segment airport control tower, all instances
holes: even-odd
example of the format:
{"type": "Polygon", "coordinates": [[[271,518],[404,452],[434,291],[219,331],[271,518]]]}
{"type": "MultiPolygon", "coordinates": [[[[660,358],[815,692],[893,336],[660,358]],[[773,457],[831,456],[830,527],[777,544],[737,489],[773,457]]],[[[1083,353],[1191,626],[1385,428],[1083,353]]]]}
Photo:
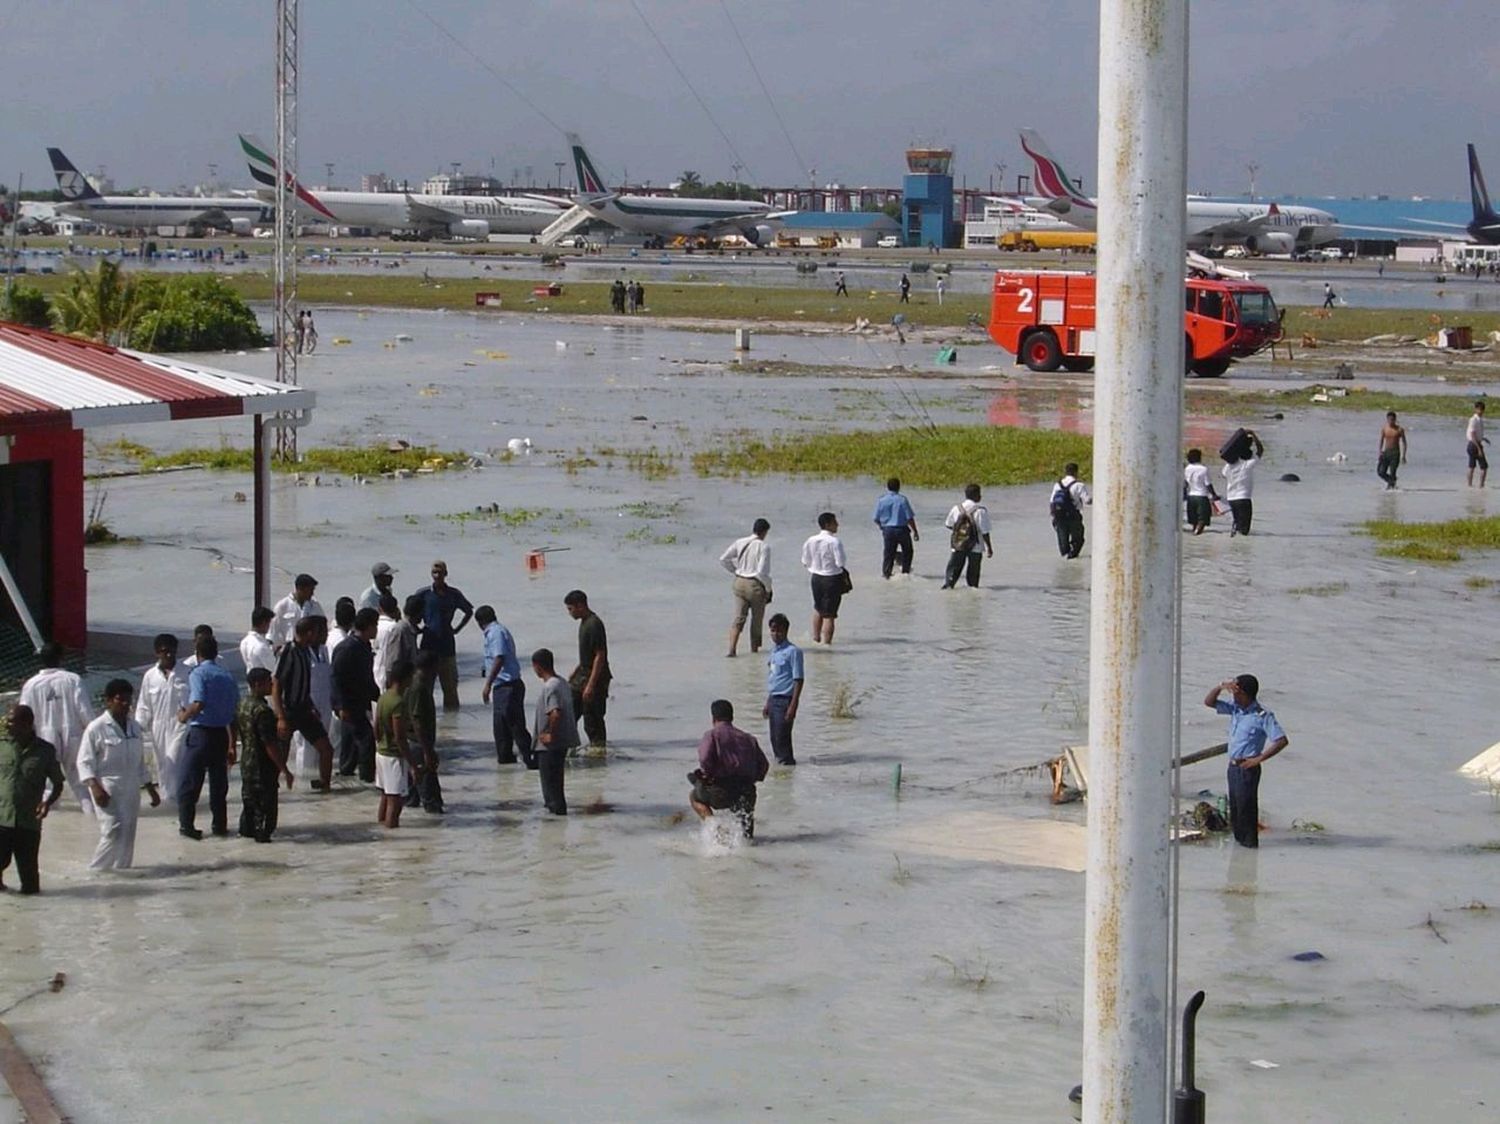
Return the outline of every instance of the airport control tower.
{"type": "Polygon", "coordinates": [[[902,231],[905,245],[914,247],[951,246],[954,227],[953,179],[950,171],[953,157],[952,148],[911,148],[906,151],[908,172],[903,181],[902,231]]]}

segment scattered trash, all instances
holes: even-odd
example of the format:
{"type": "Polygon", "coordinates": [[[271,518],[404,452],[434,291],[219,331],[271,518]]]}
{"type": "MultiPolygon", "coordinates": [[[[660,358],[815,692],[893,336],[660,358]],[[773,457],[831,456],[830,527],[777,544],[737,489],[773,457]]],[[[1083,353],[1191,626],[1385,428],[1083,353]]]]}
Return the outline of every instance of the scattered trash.
{"type": "Polygon", "coordinates": [[[568,347],[568,343],[563,340],[555,340],[555,349],[558,351],[566,351],[568,347]]]}
{"type": "Polygon", "coordinates": [[[1348,458],[1343,452],[1338,452],[1326,458],[1328,463],[1337,464],[1341,464],[1346,462],[1348,458]]]}
{"type": "Polygon", "coordinates": [[[952,365],[957,363],[957,351],[955,346],[948,345],[941,348],[937,354],[936,361],[939,365],[952,365]]]}
{"type": "Polygon", "coordinates": [[[413,335],[406,333],[399,333],[395,336],[396,342],[413,342],[413,335]]]}
{"type": "Polygon", "coordinates": [[[1269,1070],[1279,1068],[1279,1064],[1265,1059],[1251,1060],[1249,1064],[1257,1068],[1269,1070]]]}
{"type": "Polygon", "coordinates": [[[1325,956],[1316,950],[1312,950],[1295,954],[1291,957],[1294,961],[1303,962],[1314,962],[1327,960],[1325,956]]]}
{"type": "Polygon", "coordinates": [[[1293,483],[1300,482],[1301,479],[1299,475],[1295,473],[1284,473],[1279,478],[1280,482],[1293,483]]]}
{"type": "Polygon", "coordinates": [[[342,346],[352,344],[352,339],[345,337],[334,337],[331,342],[336,346],[342,346]]]}
{"type": "Polygon", "coordinates": [[[534,447],[530,437],[524,438],[512,438],[507,441],[507,448],[510,453],[514,455],[529,455],[534,447]]]}
{"type": "Polygon", "coordinates": [[[1352,380],[1354,377],[1354,369],[1351,363],[1345,361],[1338,364],[1335,369],[1333,377],[1337,380],[1352,380]]]}
{"type": "Polygon", "coordinates": [[[433,397],[440,396],[441,392],[436,386],[430,384],[419,389],[419,396],[428,397],[433,397]]]}

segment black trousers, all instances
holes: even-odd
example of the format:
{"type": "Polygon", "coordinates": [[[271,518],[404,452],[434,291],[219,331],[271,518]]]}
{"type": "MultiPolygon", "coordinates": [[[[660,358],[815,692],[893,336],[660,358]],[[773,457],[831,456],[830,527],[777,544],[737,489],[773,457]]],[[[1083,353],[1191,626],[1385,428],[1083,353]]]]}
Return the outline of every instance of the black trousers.
{"type": "Polygon", "coordinates": [[[1381,451],[1377,464],[1377,476],[1393,488],[1397,482],[1397,474],[1400,463],[1400,453],[1399,448],[1393,448],[1381,451]]]}
{"type": "Polygon", "coordinates": [[[567,808],[564,790],[565,751],[538,747],[535,755],[538,763],[541,787],[544,804],[548,811],[558,815],[566,814],[567,808]]]}
{"type": "Polygon", "coordinates": [[[603,747],[606,743],[606,726],[605,719],[609,681],[598,684],[592,701],[585,703],[580,686],[572,686],[572,692],[575,713],[581,720],[590,747],[603,747]]]}
{"type": "Polygon", "coordinates": [[[1232,499],[1228,501],[1233,522],[1233,534],[1249,535],[1253,516],[1253,505],[1252,500],[1247,498],[1239,500],[1232,499]]]}
{"type": "Polygon", "coordinates": [[[179,827],[186,831],[194,830],[197,805],[206,775],[209,785],[209,798],[212,830],[217,833],[227,832],[228,752],[228,727],[188,726],[178,798],[179,827]]]}
{"type": "Polygon", "coordinates": [[[1077,558],[1081,552],[1085,539],[1085,527],[1083,517],[1079,512],[1072,515],[1057,517],[1053,523],[1061,556],[1068,558],[1077,558]]]}
{"type": "Polygon", "coordinates": [[[945,571],[945,587],[955,586],[959,577],[963,573],[968,585],[974,588],[978,587],[983,554],[976,551],[953,551],[945,571]]]}
{"type": "Polygon", "coordinates": [[[345,776],[357,774],[364,783],[373,783],[375,779],[375,735],[367,708],[352,711],[352,720],[341,720],[338,753],[338,771],[345,776]]]}
{"type": "Polygon", "coordinates": [[[409,808],[420,806],[427,812],[436,813],[443,812],[445,807],[439,776],[436,771],[424,768],[416,784],[409,785],[405,806],[409,808]]]}
{"type": "Polygon", "coordinates": [[[1248,848],[1258,848],[1258,788],[1261,776],[1261,767],[1242,768],[1232,763],[1228,766],[1228,782],[1229,810],[1231,829],[1237,843],[1248,848]]]}
{"type": "Polygon", "coordinates": [[[242,766],[242,807],[238,831],[241,836],[260,839],[269,839],[277,827],[279,803],[279,775],[268,759],[261,763],[260,771],[248,777],[244,776],[242,766]]]}
{"type": "Polygon", "coordinates": [[[881,527],[883,538],[882,576],[887,578],[891,576],[895,565],[899,562],[902,574],[910,574],[915,549],[909,526],[898,527],[881,527]]]}
{"type": "Polygon", "coordinates": [[[499,763],[515,763],[517,751],[529,769],[536,767],[531,735],[527,728],[524,708],[525,684],[521,680],[494,682],[491,693],[493,735],[499,763]]]}
{"type": "Polygon", "coordinates": [[[0,826],[0,879],[14,858],[20,881],[20,889],[23,894],[34,894],[40,892],[39,871],[39,851],[42,832],[0,826]]]}

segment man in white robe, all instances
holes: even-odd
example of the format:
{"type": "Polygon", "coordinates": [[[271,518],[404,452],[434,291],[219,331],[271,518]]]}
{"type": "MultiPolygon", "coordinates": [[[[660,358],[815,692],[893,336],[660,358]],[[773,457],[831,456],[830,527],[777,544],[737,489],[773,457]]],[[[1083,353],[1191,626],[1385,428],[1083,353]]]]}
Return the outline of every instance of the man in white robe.
{"type": "Polygon", "coordinates": [[[178,788],[180,764],[187,728],[178,718],[178,711],[187,706],[189,697],[189,672],[177,661],[178,641],[174,635],[164,633],[155,637],[154,646],[157,664],[145,672],[136,700],[134,716],[143,733],[149,738],[156,773],[163,791],[168,798],[175,800],[178,788]]]}
{"type": "Polygon", "coordinates": [[[80,781],[77,763],[80,743],[85,729],[93,718],[92,710],[80,676],[61,667],[63,650],[60,645],[48,641],[38,653],[42,668],[22,686],[19,703],[30,707],[34,715],[36,736],[54,746],[70,787],[84,812],[91,813],[93,808],[88,788],[80,781]]]}
{"type": "MultiPolygon", "coordinates": [[[[311,679],[310,686],[312,702],[332,744],[337,744],[341,726],[332,711],[332,668],[330,652],[327,646],[328,623],[323,617],[323,623],[309,648],[311,657],[311,679]]],[[[295,733],[292,738],[288,766],[295,775],[305,775],[316,778],[320,775],[320,757],[317,748],[306,740],[301,733],[295,733]]]]}
{"type": "Polygon", "coordinates": [[[152,807],[161,804],[151,756],[146,752],[142,731],[131,714],[133,690],[127,679],[112,679],[105,687],[105,712],[88,725],[81,741],[77,762],[80,779],[89,787],[101,834],[89,869],[125,869],[132,865],[142,788],[148,793],[152,807]]]}

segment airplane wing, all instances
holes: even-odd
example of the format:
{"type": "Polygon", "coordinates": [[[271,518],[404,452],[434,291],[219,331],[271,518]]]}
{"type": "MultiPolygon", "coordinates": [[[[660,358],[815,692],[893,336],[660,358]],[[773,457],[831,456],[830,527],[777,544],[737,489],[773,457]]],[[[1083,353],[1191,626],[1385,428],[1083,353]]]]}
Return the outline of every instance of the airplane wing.
{"type": "MultiPolygon", "coordinates": [[[[1338,223],[1340,231],[1366,231],[1376,233],[1397,235],[1409,238],[1429,240],[1441,239],[1469,242],[1473,241],[1462,224],[1433,223],[1444,229],[1407,229],[1347,223],[1338,223]],[[1451,229],[1452,233],[1444,232],[1451,229]]],[[[1412,219],[1413,223],[1433,221],[1412,219]]]]}
{"type": "Polygon", "coordinates": [[[448,212],[440,208],[417,202],[409,192],[405,197],[407,208],[407,221],[409,226],[416,230],[446,231],[452,223],[463,217],[448,212]]]}
{"type": "MultiPolygon", "coordinates": [[[[695,234],[710,235],[717,233],[739,233],[747,223],[756,223],[773,218],[773,214],[762,211],[750,211],[738,214],[723,216],[702,222],[693,228],[695,234]]],[[[792,212],[778,212],[783,216],[792,212]]]]}

